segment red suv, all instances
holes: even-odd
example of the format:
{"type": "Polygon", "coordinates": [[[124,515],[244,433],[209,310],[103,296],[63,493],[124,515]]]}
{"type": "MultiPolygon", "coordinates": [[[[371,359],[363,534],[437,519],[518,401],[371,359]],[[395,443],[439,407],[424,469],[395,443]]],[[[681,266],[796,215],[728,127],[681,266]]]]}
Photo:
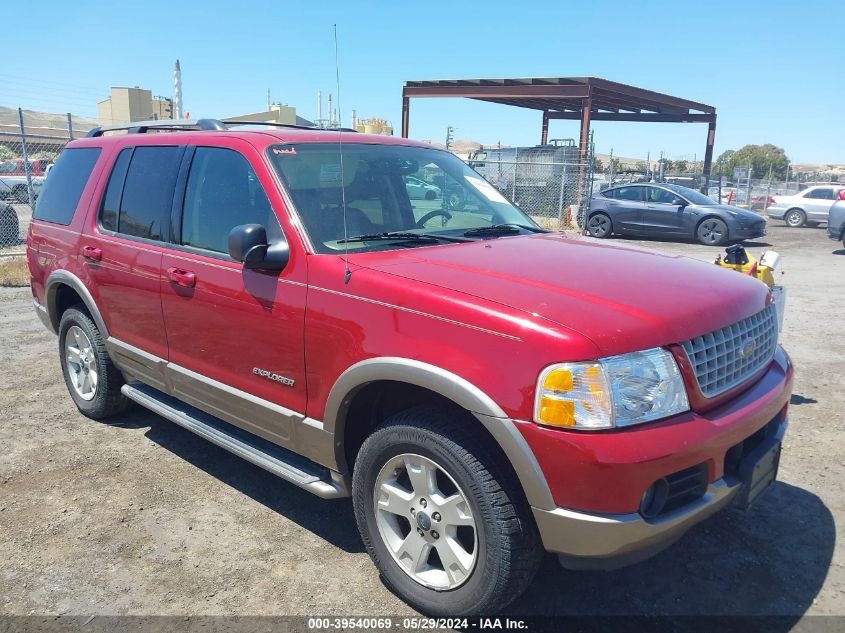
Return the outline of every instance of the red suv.
{"type": "Polygon", "coordinates": [[[70,395],[81,412],[94,419],[121,414],[133,401],[324,499],[352,496],[360,535],[387,585],[424,613],[452,615],[489,612],[506,605],[529,585],[545,549],[572,568],[610,568],[640,560],[673,543],[691,526],[732,502],[747,508],[775,479],[794,370],[778,342],[777,317],[768,288],[755,279],[700,262],[545,231],[451,153],[403,139],[289,127],[255,130],[203,119],[191,125],[136,124],[123,135],[93,133],[67,145],[48,178],[29,229],[28,254],[35,308],[46,326],[58,334],[61,365],[70,395]],[[439,198],[410,199],[406,184],[411,178],[461,192],[466,204],[458,211],[439,198]]]}

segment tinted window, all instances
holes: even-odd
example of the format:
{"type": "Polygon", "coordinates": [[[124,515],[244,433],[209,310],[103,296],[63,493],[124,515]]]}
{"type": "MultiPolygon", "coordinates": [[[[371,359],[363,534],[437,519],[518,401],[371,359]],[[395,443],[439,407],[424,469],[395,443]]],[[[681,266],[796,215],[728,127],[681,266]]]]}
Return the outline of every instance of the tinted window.
{"type": "Polygon", "coordinates": [[[832,189],[826,188],[819,188],[817,189],[811,190],[806,194],[805,198],[818,199],[826,199],[831,200],[835,198],[834,194],[832,189]]]}
{"type": "Polygon", "coordinates": [[[278,240],[282,234],[278,221],[271,208],[267,197],[248,161],[240,153],[228,149],[199,147],[193,157],[184,200],[182,224],[182,244],[202,249],[223,253],[228,253],[228,235],[233,227],[244,224],[260,224],[266,227],[269,241],[278,240]]]}
{"type": "Polygon", "coordinates": [[[668,190],[656,187],[647,187],[647,201],[655,203],[672,204],[677,196],[668,190]]]}
{"type": "Polygon", "coordinates": [[[117,231],[117,218],[120,207],[121,197],[126,174],[130,159],[132,155],[132,148],[125,148],[120,152],[110,175],[103,202],[100,215],[100,223],[103,228],[112,231],[117,231]]]}
{"type": "Polygon", "coordinates": [[[602,192],[601,193],[602,196],[608,198],[615,198],[616,196],[616,189],[609,189],[602,192]]]}
{"type": "Polygon", "coordinates": [[[65,225],[69,224],[72,219],[86,183],[101,152],[100,148],[65,149],[60,155],[51,171],[50,176],[45,181],[37,202],[34,218],[65,225]]]}
{"type": "Polygon", "coordinates": [[[181,147],[151,147],[135,147],[126,176],[120,206],[117,231],[123,234],[160,241],[167,239],[166,228],[169,224],[176,178],[183,151],[181,147]]]}
{"type": "Polygon", "coordinates": [[[633,187],[621,187],[616,190],[616,195],[614,196],[616,199],[632,201],[641,201],[641,187],[635,186],[633,187]]]}

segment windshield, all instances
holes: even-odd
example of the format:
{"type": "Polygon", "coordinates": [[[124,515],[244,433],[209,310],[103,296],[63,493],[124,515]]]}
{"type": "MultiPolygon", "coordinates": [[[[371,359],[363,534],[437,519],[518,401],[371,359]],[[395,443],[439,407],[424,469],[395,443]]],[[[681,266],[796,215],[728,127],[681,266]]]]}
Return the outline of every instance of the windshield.
{"type": "MultiPolygon", "coordinates": [[[[470,230],[504,224],[515,225],[514,233],[541,231],[532,220],[513,205],[493,186],[451,153],[441,150],[408,146],[349,143],[343,145],[343,174],[338,143],[309,143],[271,146],[267,153],[283,181],[316,251],[324,253],[382,250],[430,245],[434,237],[472,239],[463,235],[470,230]],[[385,239],[383,233],[411,233],[432,237],[424,240],[402,239],[385,239]],[[346,205],[346,237],[377,236],[372,240],[344,241],[343,201],[346,205]]],[[[506,233],[476,233],[469,234],[481,239],[506,233]]]]}
{"type": "Polygon", "coordinates": [[[692,204],[699,205],[717,205],[717,202],[695,190],[683,186],[671,184],[663,184],[664,187],[678,193],[679,194],[689,200],[692,204]]]}

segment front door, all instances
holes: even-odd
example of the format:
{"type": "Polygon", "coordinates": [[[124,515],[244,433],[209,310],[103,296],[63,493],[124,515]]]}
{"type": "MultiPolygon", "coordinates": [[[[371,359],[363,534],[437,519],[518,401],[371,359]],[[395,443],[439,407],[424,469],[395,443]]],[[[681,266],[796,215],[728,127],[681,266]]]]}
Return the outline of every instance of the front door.
{"type": "Polygon", "coordinates": [[[221,147],[196,147],[183,180],[183,203],[174,205],[174,248],[162,257],[162,303],[169,346],[168,376],[175,396],[207,412],[283,446],[292,446],[296,423],[302,420],[306,399],[304,361],[304,314],[306,293],[304,263],[298,266],[293,252],[291,262],[282,273],[268,273],[247,269],[227,255],[229,231],[240,224],[263,224],[271,241],[284,239],[280,225],[264,190],[274,185],[255,150],[247,143],[234,139],[221,139],[221,147]]]}
{"type": "Polygon", "coordinates": [[[681,233],[684,224],[683,217],[686,206],[675,203],[679,196],[667,189],[648,185],[645,189],[645,205],[642,224],[655,234],[664,234],[668,235],[681,233]]]}

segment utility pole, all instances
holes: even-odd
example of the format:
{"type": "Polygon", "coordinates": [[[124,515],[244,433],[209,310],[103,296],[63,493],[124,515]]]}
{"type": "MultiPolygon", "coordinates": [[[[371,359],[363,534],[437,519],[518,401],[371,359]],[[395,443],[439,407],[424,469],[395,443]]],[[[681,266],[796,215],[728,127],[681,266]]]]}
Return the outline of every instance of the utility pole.
{"type": "Polygon", "coordinates": [[[609,166],[609,185],[612,186],[613,182],[614,170],[613,147],[610,151],[609,166]]]}
{"type": "Polygon", "coordinates": [[[452,147],[454,129],[452,125],[447,127],[446,142],[446,149],[451,151],[451,145],[452,147]]]}
{"type": "Polygon", "coordinates": [[[267,110],[269,111],[271,108],[272,103],[271,100],[271,92],[269,87],[267,90],[267,110]]]}

